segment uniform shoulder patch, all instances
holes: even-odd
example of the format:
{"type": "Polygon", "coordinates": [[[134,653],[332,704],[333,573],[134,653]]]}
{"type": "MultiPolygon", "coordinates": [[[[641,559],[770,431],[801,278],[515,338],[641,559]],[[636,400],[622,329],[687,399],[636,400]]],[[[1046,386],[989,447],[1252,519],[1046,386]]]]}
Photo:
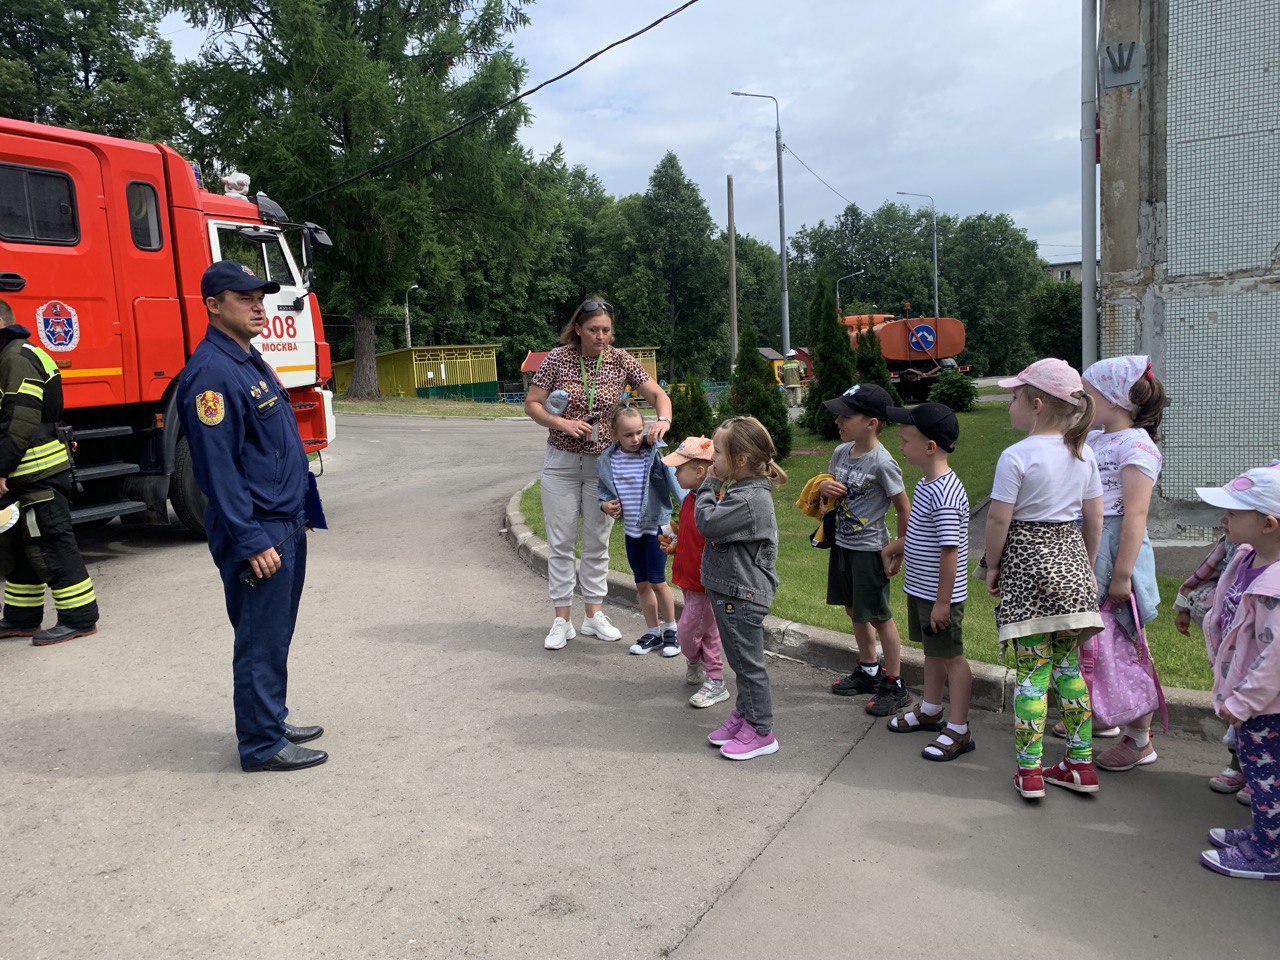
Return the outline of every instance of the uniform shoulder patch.
{"type": "Polygon", "coordinates": [[[207,426],[214,426],[220,424],[225,416],[225,399],[222,393],[211,390],[206,390],[199,394],[195,401],[196,411],[200,421],[207,426]]]}

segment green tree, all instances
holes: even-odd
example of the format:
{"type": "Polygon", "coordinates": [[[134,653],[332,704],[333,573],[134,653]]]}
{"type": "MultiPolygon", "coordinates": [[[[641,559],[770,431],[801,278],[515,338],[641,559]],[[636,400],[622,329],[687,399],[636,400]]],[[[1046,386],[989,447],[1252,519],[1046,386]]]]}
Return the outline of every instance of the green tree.
{"type": "Polygon", "coordinates": [[[164,10],[156,0],[7,0],[0,8],[0,115],[133,139],[175,141],[183,128],[182,102],[176,83],[176,66],[169,43],[156,30],[164,10]]]}
{"type": "Polygon", "coordinates": [[[714,412],[707,398],[706,391],[700,379],[693,377],[681,384],[677,384],[671,392],[672,408],[672,425],[666,439],[671,446],[676,446],[687,436],[711,436],[717,423],[714,412]]]}
{"type": "Polygon", "coordinates": [[[1062,280],[1047,278],[1025,295],[1024,307],[1031,350],[1034,357],[1056,357],[1066,360],[1079,370],[1082,356],[1081,321],[1081,285],[1073,279],[1062,280]]]}
{"type": "Polygon", "coordinates": [[[553,254],[557,222],[564,215],[560,155],[534,162],[515,138],[529,113],[518,104],[425,150],[414,151],[433,136],[506,100],[523,82],[523,65],[510,54],[508,34],[526,22],[523,2],[493,0],[424,4],[409,0],[354,4],[337,0],[173,0],[191,21],[213,33],[199,61],[184,69],[184,87],[195,126],[194,143],[200,157],[217,168],[238,166],[253,172],[256,184],[285,202],[292,217],[323,223],[335,243],[324,263],[326,308],[352,317],[356,363],[349,396],[375,396],[376,315],[399,301],[411,283],[420,285],[418,306],[447,337],[469,325],[495,331],[504,312],[519,308],[518,295],[553,254]],[[372,167],[408,156],[371,176],[360,176],[372,167]],[[501,277],[501,296],[491,296],[497,279],[501,277]]]}
{"type": "Polygon", "coordinates": [[[665,348],[669,379],[713,366],[712,358],[725,352],[718,331],[724,320],[724,301],[714,222],[696,184],[686,176],[675,154],[668,151],[655,167],[641,202],[647,225],[646,262],[657,283],[664,307],[663,316],[665,329],[658,345],[665,348]]]}
{"type": "Polygon", "coordinates": [[[847,328],[837,318],[832,282],[825,269],[820,269],[817,275],[813,295],[809,308],[810,349],[814,370],[814,379],[809,389],[806,401],[806,419],[810,428],[826,440],[839,439],[834,416],[823,404],[827,400],[840,395],[858,380],[847,328]]]}
{"type": "Polygon", "coordinates": [[[941,267],[955,288],[956,315],[965,322],[967,343],[965,357],[972,362],[983,361],[980,365],[989,373],[1004,373],[1019,370],[1032,358],[1025,312],[1025,296],[1043,281],[1043,269],[1035,245],[1008,215],[979,214],[961,220],[945,250],[940,246],[941,267]]]}
{"type": "Polygon", "coordinates": [[[739,350],[734,370],[720,410],[721,419],[739,415],[750,415],[761,421],[772,437],[780,461],[789,456],[792,445],[792,433],[783,394],[771,367],[759,352],[757,336],[748,312],[740,315],[739,350]]]}

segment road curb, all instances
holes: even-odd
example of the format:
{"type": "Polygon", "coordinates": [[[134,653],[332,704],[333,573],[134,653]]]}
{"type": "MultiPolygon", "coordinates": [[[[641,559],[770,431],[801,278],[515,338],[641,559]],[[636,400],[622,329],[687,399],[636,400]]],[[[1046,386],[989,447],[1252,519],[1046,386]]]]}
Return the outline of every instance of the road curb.
{"type": "MultiPolygon", "coordinates": [[[[766,650],[836,674],[848,674],[856,663],[856,647],[850,635],[769,615],[764,622],[766,650]]],[[[1169,715],[1169,733],[1178,736],[1209,740],[1220,740],[1225,728],[1213,711],[1210,692],[1167,687],[1164,691],[1169,715]]],[[[520,507],[523,494],[537,482],[536,478],[514,494],[506,503],[500,531],[524,563],[543,577],[547,570],[547,543],[530,528],[520,507]]],[[[971,661],[973,676],[972,705],[976,708],[999,712],[1011,710],[1015,694],[1014,670],[1000,665],[971,661]]],[[[901,675],[908,686],[920,687],[923,683],[924,656],[921,650],[903,645],[901,675]]],[[[608,575],[609,596],[634,608],[639,606],[634,582],[622,574],[611,570],[608,575]]],[[[681,590],[673,586],[678,613],[683,604],[681,590]]]]}

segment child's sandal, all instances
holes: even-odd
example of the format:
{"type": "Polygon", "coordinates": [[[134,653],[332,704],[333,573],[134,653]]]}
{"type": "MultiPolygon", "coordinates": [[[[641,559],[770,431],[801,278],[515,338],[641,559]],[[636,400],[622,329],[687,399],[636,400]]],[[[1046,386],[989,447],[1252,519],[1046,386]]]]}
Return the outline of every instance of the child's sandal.
{"type": "Polygon", "coordinates": [[[922,757],[927,760],[938,762],[945,762],[953,760],[969,752],[973,751],[976,746],[969,731],[959,735],[954,731],[946,730],[928,746],[922,750],[922,757]],[[946,737],[951,741],[948,745],[941,742],[942,736],[946,737]],[[930,752],[930,748],[941,752],[935,754],[930,752]]]}
{"type": "Polygon", "coordinates": [[[918,708],[904,708],[887,721],[887,727],[891,732],[904,733],[910,733],[924,731],[935,732],[943,730],[946,725],[942,712],[934,715],[923,714],[918,708]]]}

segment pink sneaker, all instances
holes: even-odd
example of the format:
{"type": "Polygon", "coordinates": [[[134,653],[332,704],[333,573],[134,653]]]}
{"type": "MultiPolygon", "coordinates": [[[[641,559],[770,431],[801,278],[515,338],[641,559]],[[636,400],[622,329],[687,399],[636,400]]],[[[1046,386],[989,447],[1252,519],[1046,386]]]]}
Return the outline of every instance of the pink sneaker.
{"type": "Polygon", "coordinates": [[[1252,793],[1251,788],[1247,785],[1246,785],[1236,793],[1236,800],[1240,803],[1246,806],[1251,806],[1252,800],[1252,793]]]}
{"type": "Polygon", "coordinates": [[[1236,793],[1245,786],[1245,779],[1241,772],[1228,767],[1223,770],[1209,780],[1210,789],[1216,792],[1225,794],[1236,793]]]}
{"type": "Polygon", "coordinates": [[[1094,765],[1091,761],[1076,761],[1065,759],[1057,765],[1044,772],[1044,781],[1079,793],[1095,793],[1099,791],[1099,785],[1094,765]]]}
{"type": "Polygon", "coordinates": [[[720,749],[721,755],[732,760],[747,760],[760,756],[775,753],[779,750],[778,741],[772,732],[762,735],[749,723],[743,722],[735,737],[720,749]]]}
{"type": "Polygon", "coordinates": [[[1095,758],[1096,767],[1115,772],[1127,771],[1139,766],[1152,764],[1158,759],[1154,746],[1153,740],[1149,740],[1145,747],[1139,748],[1134,740],[1126,735],[1115,745],[1095,758]]]}
{"type": "Polygon", "coordinates": [[[744,717],[735,708],[730,713],[722,725],[708,735],[708,740],[711,745],[721,747],[731,742],[745,723],[744,717]]]}

